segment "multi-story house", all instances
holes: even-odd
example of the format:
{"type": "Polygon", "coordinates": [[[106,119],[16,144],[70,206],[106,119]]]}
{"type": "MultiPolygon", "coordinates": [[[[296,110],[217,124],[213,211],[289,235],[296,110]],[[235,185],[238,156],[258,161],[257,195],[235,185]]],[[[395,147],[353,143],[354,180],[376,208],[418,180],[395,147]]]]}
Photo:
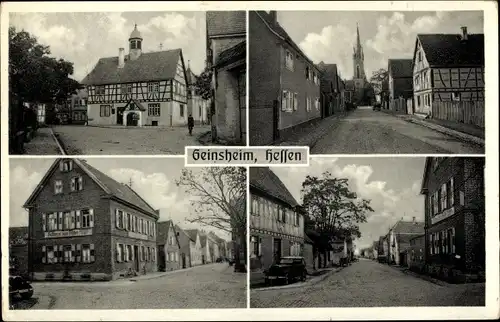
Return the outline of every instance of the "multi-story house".
{"type": "Polygon", "coordinates": [[[412,99],[413,95],[413,82],[412,59],[388,59],[388,75],[389,105],[391,110],[396,111],[402,111],[406,112],[406,99],[412,99]]]}
{"type": "Polygon", "coordinates": [[[320,71],[320,86],[322,94],[320,99],[321,105],[322,117],[327,117],[340,112],[344,110],[344,95],[343,84],[340,77],[338,73],[337,64],[325,64],[324,62],[320,62],[317,66],[320,71]]]}
{"type": "Polygon", "coordinates": [[[406,266],[412,270],[420,271],[423,267],[425,263],[425,234],[424,234],[410,238],[410,245],[407,252],[407,261],[406,266]]]}
{"type": "Polygon", "coordinates": [[[201,230],[203,231],[198,231],[199,239],[200,237],[201,250],[202,260],[202,264],[207,264],[212,262],[212,253],[213,247],[208,236],[205,231],[201,230]]]}
{"type": "Polygon", "coordinates": [[[389,245],[390,263],[403,266],[407,260],[406,255],[406,251],[410,245],[410,239],[414,237],[422,235],[424,232],[424,223],[416,221],[415,217],[413,217],[413,221],[407,221],[399,220],[389,231],[389,245]]]}
{"type": "Polygon", "coordinates": [[[70,114],[72,124],[85,124],[87,121],[87,110],[88,94],[86,88],[78,89],[76,94],[71,95],[70,102],[70,114]]]}
{"type": "Polygon", "coordinates": [[[199,232],[197,229],[187,229],[189,230],[184,230],[187,235],[189,236],[190,240],[189,244],[190,250],[191,266],[196,266],[204,264],[203,257],[203,253],[201,240],[199,232]]]}
{"type": "Polygon", "coordinates": [[[425,260],[430,272],[440,272],[447,278],[450,273],[454,273],[458,270],[465,273],[484,271],[485,261],[485,221],[484,172],[485,160],[481,157],[455,157],[451,158],[437,157],[430,157],[426,160],[423,178],[421,192],[425,197],[425,260]],[[450,272],[450,268],[455,270],[450,272]]]}
{"type": "Polygon", "coordinates": [[[462,27],[462,34],[418,34],[413,57],[413,75],[414,113],[428,115],[437,114],[436,110],[444,102],[477,101],[484,101],[484,34],[467,34],[467,27],[462,27]]]}
{"type": "Polygon", "coordinates": [[[124,48],[119,48],[118,56],[99,59],[98,63],[94,68],[81,82],[87,86],[88,96],[88,125],[96,125],[159,126],[187,125],[187,95],[186,72],[182,50],[176,49],[142,53],[142,37],[136,25],[129,38],[129,52],[126,56],[124,48]]]}
{"type": "Polygon", "coordinates": [[[304,234],[304,219],[303,215],[299,210],[298,203],[285,186],[272,170],[266,167],[254,167],[250,169],[250,192],[251,198],[250,235],[250,257],[251,263],[250,267],[252,271],[260,271],[267,268],[272,264],[284,256],[300,256],[303,254],[304,234]]]}
{"type": "Polygon", "coordinates": [[[161,271],[169,271],[176,270],[181,268],[185,268],[185,259],[183,259],[181,253],[181,249],[179,241],[179,236],[180,234],[176,231],[175,226],[171,220],[162,222],[158,222],[157,227],[157,237],[156,241],[158,250],[158,269],[161,271]]]}
{"type": "Polygon", "coordinates": [[[192,241],[190,236],[181,228],[177,225],[176,224],[174,228],[176,232],[179,244],[180,260],[180,268],[185,268],[193,266],[192,262],[191,261],[191,242],[195,242],[197,241],[192,241]]]}
{"type": "Polygon", "coordinates": [[[54,280],[71,279],[109,280],[132,274],[144,274],[157,271],[156,256],[156,223],[159,217],[159,212],[151,207],[147,202],[128,186],[120,183],[93,167],[84,160],[74,159],[57,159],[51,166],[24,205],[29,211],[29,234],[30,238],[29,253],[29,270],[34,280],[56,279],[54,280]]]}
{"type": "Polygon", "coordinates": [[[378,244],[378,258],[377,258],[379,262],[388,262],[389,260],[389,246],[387,240],[388,240],[387,236],[380,236],[378,244]]]}
{"type": "Polygon", "coordinates": [[[291,38],[278,22],[276,11],[249,11],[249,31],[251,39],[249,46],[249,66],[251,66],[249,79],[250,83],[249,90],[249,117],[250,145],[265,145],[286,137],[300,126],[321,118],[320,99],[320,71],[291,38]]]}
{"type": "Polygon", "coordinates": [[[245,144],[246,136],[246,11],[208,11],[206,15],[207,55],[207,64],[213,71],[213,87],[214,93],[212,117],[212,127],[216,130],[211,133],[216,136],[216,140],[234,144],[245,144]]]}
{"type": "Polygon", "coordinates": [[[187,107],[187,111],[188,115],[192,115],[195,123],[202,124],[208,124],[210,119],[209,110],[209,100],[204,99],[197,93],[196,82],[196,75],[192,71],[190,67],[188,61],[188,67],[186,72],[188,88],[187,99],[188,100],[187,107]]]}

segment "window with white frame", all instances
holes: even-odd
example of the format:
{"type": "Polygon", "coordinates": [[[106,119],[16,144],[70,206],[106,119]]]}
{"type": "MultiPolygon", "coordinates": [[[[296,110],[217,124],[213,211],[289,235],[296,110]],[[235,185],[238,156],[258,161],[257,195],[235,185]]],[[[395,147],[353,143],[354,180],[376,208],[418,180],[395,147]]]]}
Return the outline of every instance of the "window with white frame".
{"type": "Polygon", "coordinates": [[[83,190],[83,179],[80,175],[79,177],[75,177],[71,178],[70,185],[70,189],[73,193],[75,191],[79,191],[83,190]]]}
{"type": "Polygon", "coordinates": [[[70,245],[64,245],[63,248],[64,262],[69,263],[67,262],[72,262],[72,246],[70,245]]]}
{"type": "Polygon", "coordinates": [[[123,218],[123,211],[121,210],[117,210],[117,227],[121,229],[125,228],[124,227],[123,218]]]}
{"type": "Polygon", "coordinates": [[[285,50],[285,67],[291,71],[295,70],[294,69],[294,58],[292,52],[288,50],[285,50]]]}
{"type": "Polygon", "coordinates": [[[46,249],[46,254],[45,252],[46,258],[46,263],[50,264],[55,263],[57,262],[55,254],[54,246],[46,246],[45,251],[46,249]]]}
{"type": "Polygon", "coordinates": [[[111,105],[100,105],[100,117],[109,117],[111,114],[111,105]]]}
{"type": "Polygon", "coordinates": [[[83,209],[85,210],[81,210],[80,214],[81,218],[81,228],[91,228],[94,226],[93,209],[83,209]]]}
{"type": "Polygon", "coordinates": [[[251,248],[252,254],[251,252],[251,257],[257,257],[261,255],[261,238],[258,236],[251,236],[251,248]]]}
{"type": "Polygon", "coordinates": [[[311,111],[312,107],[311,98],[307,97],[306,98],[306,110],[307,112],[311,111]]]}
{"type": "MultiPolygon", "coordinates": [[[[81,262],[85,263],[89,263],[92,262],[91,257],[92,259],[91,252],[91,245],[89,244],[83,244],[81,247],[81,262]]],[[[78,252],[77,253],[78,255],[78,252]]]]}
{"type": "Polygon", "coordinates": [[[149,104],[148,105],[148,116],[160,116],[160,103],[151,103],[149,104]]]}
{"type": "Polygon", "coordinates": [[[282,99],[281,105],[282,103],[282,111],[285,111],[290,112],[297,109],[296,104],[296,100],[297,94],[284,89],[282,99]]]}
{"type": "Polygon", "coordinates": [[[54,193],[57,194],[62,194],[63,192],[63,181],[61,180],[55,180],[54,183],[54,193]]]}
{"type": "Polygon", "coordinates": [[[316,98],[315,102],[315,106],[316,110],[319,110],[320,108],[320,102],[319,98],[316,98]]]}
{"type": "Polygon", "coordinates": [[[128,260],[131,261],[133,260],[133,252],[132,247],[131,245],[127,245],[128,260]]]}
{"type": "Polygon", "coordinates": [[[60,171],[63,172],[68,172],[72,170],[73,168],[73,161],[71,160],[62,160],[60,163],[60,171]]]}
{"type": "Polygon", "coordinates": [[[294,224],[295,226],[299,226],[300,224],[300,214],[296,212],[294,214],[294,224]]]}
{"type": "Polygon", "coordinates": [[[251,214],[257,216],[259,215],[259,208],[258,201],[259,197],[252,195],[251,198],[251,214]]]}
{"type": "Polygon", "coordinates": [[[105,86],[96,86],[95,88],[95,92],[97,96],[101,96],[105,94],[105,86]]]}
{"type": "Polygon", "coordinates": [[[57,213],[52,213],[48,215],[48,230],[50,231],[54,231],[58,229],[57,220],[57,213]]]}
{"type": "Polygon", "coordinates": [[[295,112],[298,108],[298,93],[293,93],[293,109],[295,112]]]}
{"type": "Polygon", "coordinates": [[[452,92],[452,100],[455,101],[460,101],[461,99],[461,97],[460,92],[452,92]]]}
{"type": "Polygon", "coordinates": [[[149,82],[148,85],[148,92],[159,92],[159,82],[149,82]]]}

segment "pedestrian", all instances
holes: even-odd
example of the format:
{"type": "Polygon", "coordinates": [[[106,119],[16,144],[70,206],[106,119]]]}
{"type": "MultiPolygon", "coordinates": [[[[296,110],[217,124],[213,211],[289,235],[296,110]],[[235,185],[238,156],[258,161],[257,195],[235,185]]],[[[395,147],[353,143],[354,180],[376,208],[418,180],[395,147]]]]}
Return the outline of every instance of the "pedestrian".
{"type": "Polygon", "coordinates": [[[189,135],[192,135],[192,131],[194,126],[194,120],[191,114],[188,117],[188,125],[189,135]]]}

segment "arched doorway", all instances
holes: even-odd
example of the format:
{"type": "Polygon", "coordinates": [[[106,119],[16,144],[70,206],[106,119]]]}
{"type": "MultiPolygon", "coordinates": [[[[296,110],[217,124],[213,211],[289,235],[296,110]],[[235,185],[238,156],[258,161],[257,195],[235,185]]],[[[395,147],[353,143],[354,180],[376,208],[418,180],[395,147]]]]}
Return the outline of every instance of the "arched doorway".
{"type": "Polygon", "coordinates": [[[135,112],[129,112],[127,115],[127,126],[137,126],[138,124],[139,118],[139,114],[135,112]]]}

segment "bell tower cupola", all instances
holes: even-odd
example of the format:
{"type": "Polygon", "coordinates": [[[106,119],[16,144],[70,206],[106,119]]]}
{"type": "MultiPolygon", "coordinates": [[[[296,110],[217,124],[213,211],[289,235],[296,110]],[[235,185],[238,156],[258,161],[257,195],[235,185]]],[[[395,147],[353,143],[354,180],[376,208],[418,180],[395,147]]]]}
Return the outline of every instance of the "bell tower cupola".
{"type": "Polygon", "coordinates": [[[141,34],[138,30],[137,28],[137,24],[136,23],[134,29],[130,35],[129,40],[129,54],[130,60],[135,60],[141,55],[142,51],[142,43],[143,39],[141,34]]]}

